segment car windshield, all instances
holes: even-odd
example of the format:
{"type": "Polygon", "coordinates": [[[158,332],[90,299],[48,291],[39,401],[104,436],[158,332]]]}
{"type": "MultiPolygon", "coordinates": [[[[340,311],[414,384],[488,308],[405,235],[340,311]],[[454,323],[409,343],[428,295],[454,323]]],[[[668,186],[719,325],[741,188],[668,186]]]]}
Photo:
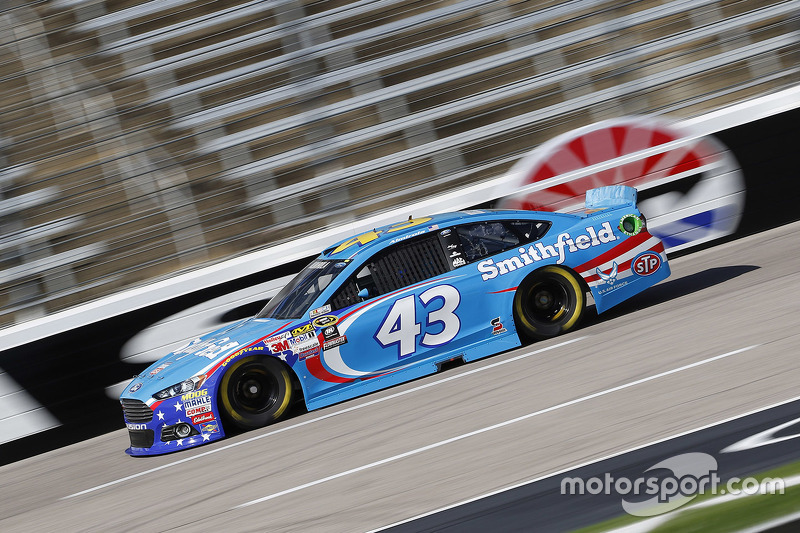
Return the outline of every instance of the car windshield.
{"type": "Polygon", "coordinates": [[[325,260],[315,260],[305,268],[273,298],[255,318],[295,319],[302,317],[321,293],[346,266],[346,262],[325,260]]]}

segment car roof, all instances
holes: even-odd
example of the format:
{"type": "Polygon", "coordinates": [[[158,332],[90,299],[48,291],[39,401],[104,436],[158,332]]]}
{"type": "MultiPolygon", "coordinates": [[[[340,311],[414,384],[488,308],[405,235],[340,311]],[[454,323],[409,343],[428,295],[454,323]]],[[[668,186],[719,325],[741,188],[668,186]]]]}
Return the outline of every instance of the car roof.
{"type": "Polygon", "coordinates": [[[393,224],[385,225],[338,242],[323,251],[322,259],[341,260],[349,259],[357,254],[371,253],[387,246],[416,236],[446,228],[453,225],[474,221],[521,218],[526,219],[553,220],[557,218],[580,218],[573,215],[558,213],[520,210],[492,209],[480,209],[445,213],[415,218],[411,216],[406,220],[402,220],[393,224]]]}

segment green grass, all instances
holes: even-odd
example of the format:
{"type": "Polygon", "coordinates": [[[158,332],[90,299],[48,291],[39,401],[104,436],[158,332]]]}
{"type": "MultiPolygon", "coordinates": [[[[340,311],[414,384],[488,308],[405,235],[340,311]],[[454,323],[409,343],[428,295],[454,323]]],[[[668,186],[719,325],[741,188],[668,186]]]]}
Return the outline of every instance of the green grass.
{"type": "MultiPolygon", "coordinates": [[[[712,500],[721,496],[706,493],[699,495],[688,504],[670,513],[658,516],[669,518],[668,521],[653,528],[652,531],[659,533],[722,532],[733,532],[798,512],[800,508],[800,485],[787,487],[784,494],[773,494],[742,496],[736,499],[703,508],[696,508],[699,503],[712,500]]],[[[579,530],[582,533],[594,533],[608,531],[651,519],[625,515],[579,530]]],[[[794,462],[763,473],[745,477],[753,477],[761,481],[767,478],[788,478],[800,474],[800,462],[794,462]]]]}

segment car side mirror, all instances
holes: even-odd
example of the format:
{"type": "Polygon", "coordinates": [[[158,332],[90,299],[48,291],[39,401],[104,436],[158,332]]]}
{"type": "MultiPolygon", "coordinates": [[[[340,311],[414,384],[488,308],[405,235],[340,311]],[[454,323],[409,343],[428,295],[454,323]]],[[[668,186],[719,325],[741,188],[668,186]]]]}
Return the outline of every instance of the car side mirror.
{"type": "Polygon", "coordinates": [[[362,288],[357,294],[357,296],[363,300],[369,297],[369,293],[367,288],[362,288]]]}

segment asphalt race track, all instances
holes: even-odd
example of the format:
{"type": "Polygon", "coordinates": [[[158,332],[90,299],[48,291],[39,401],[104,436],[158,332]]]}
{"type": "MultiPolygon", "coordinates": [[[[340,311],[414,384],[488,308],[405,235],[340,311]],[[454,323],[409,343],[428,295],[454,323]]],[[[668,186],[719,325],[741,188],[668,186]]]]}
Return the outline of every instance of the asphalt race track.
{"type": "Polygon", "coordinates": [[[129,445],[126,430],[119,431],[0,468],[0,531],[346,531],[372,530],[596,460],[800,396],[800,222],[673,260],[671,278],[599,319],[590,308],[582,327],[574,333],[490,358],[347,403],[294,417],[277,425],[186,452],[153,458],[130,458],[122,452],[129,445]]]}

